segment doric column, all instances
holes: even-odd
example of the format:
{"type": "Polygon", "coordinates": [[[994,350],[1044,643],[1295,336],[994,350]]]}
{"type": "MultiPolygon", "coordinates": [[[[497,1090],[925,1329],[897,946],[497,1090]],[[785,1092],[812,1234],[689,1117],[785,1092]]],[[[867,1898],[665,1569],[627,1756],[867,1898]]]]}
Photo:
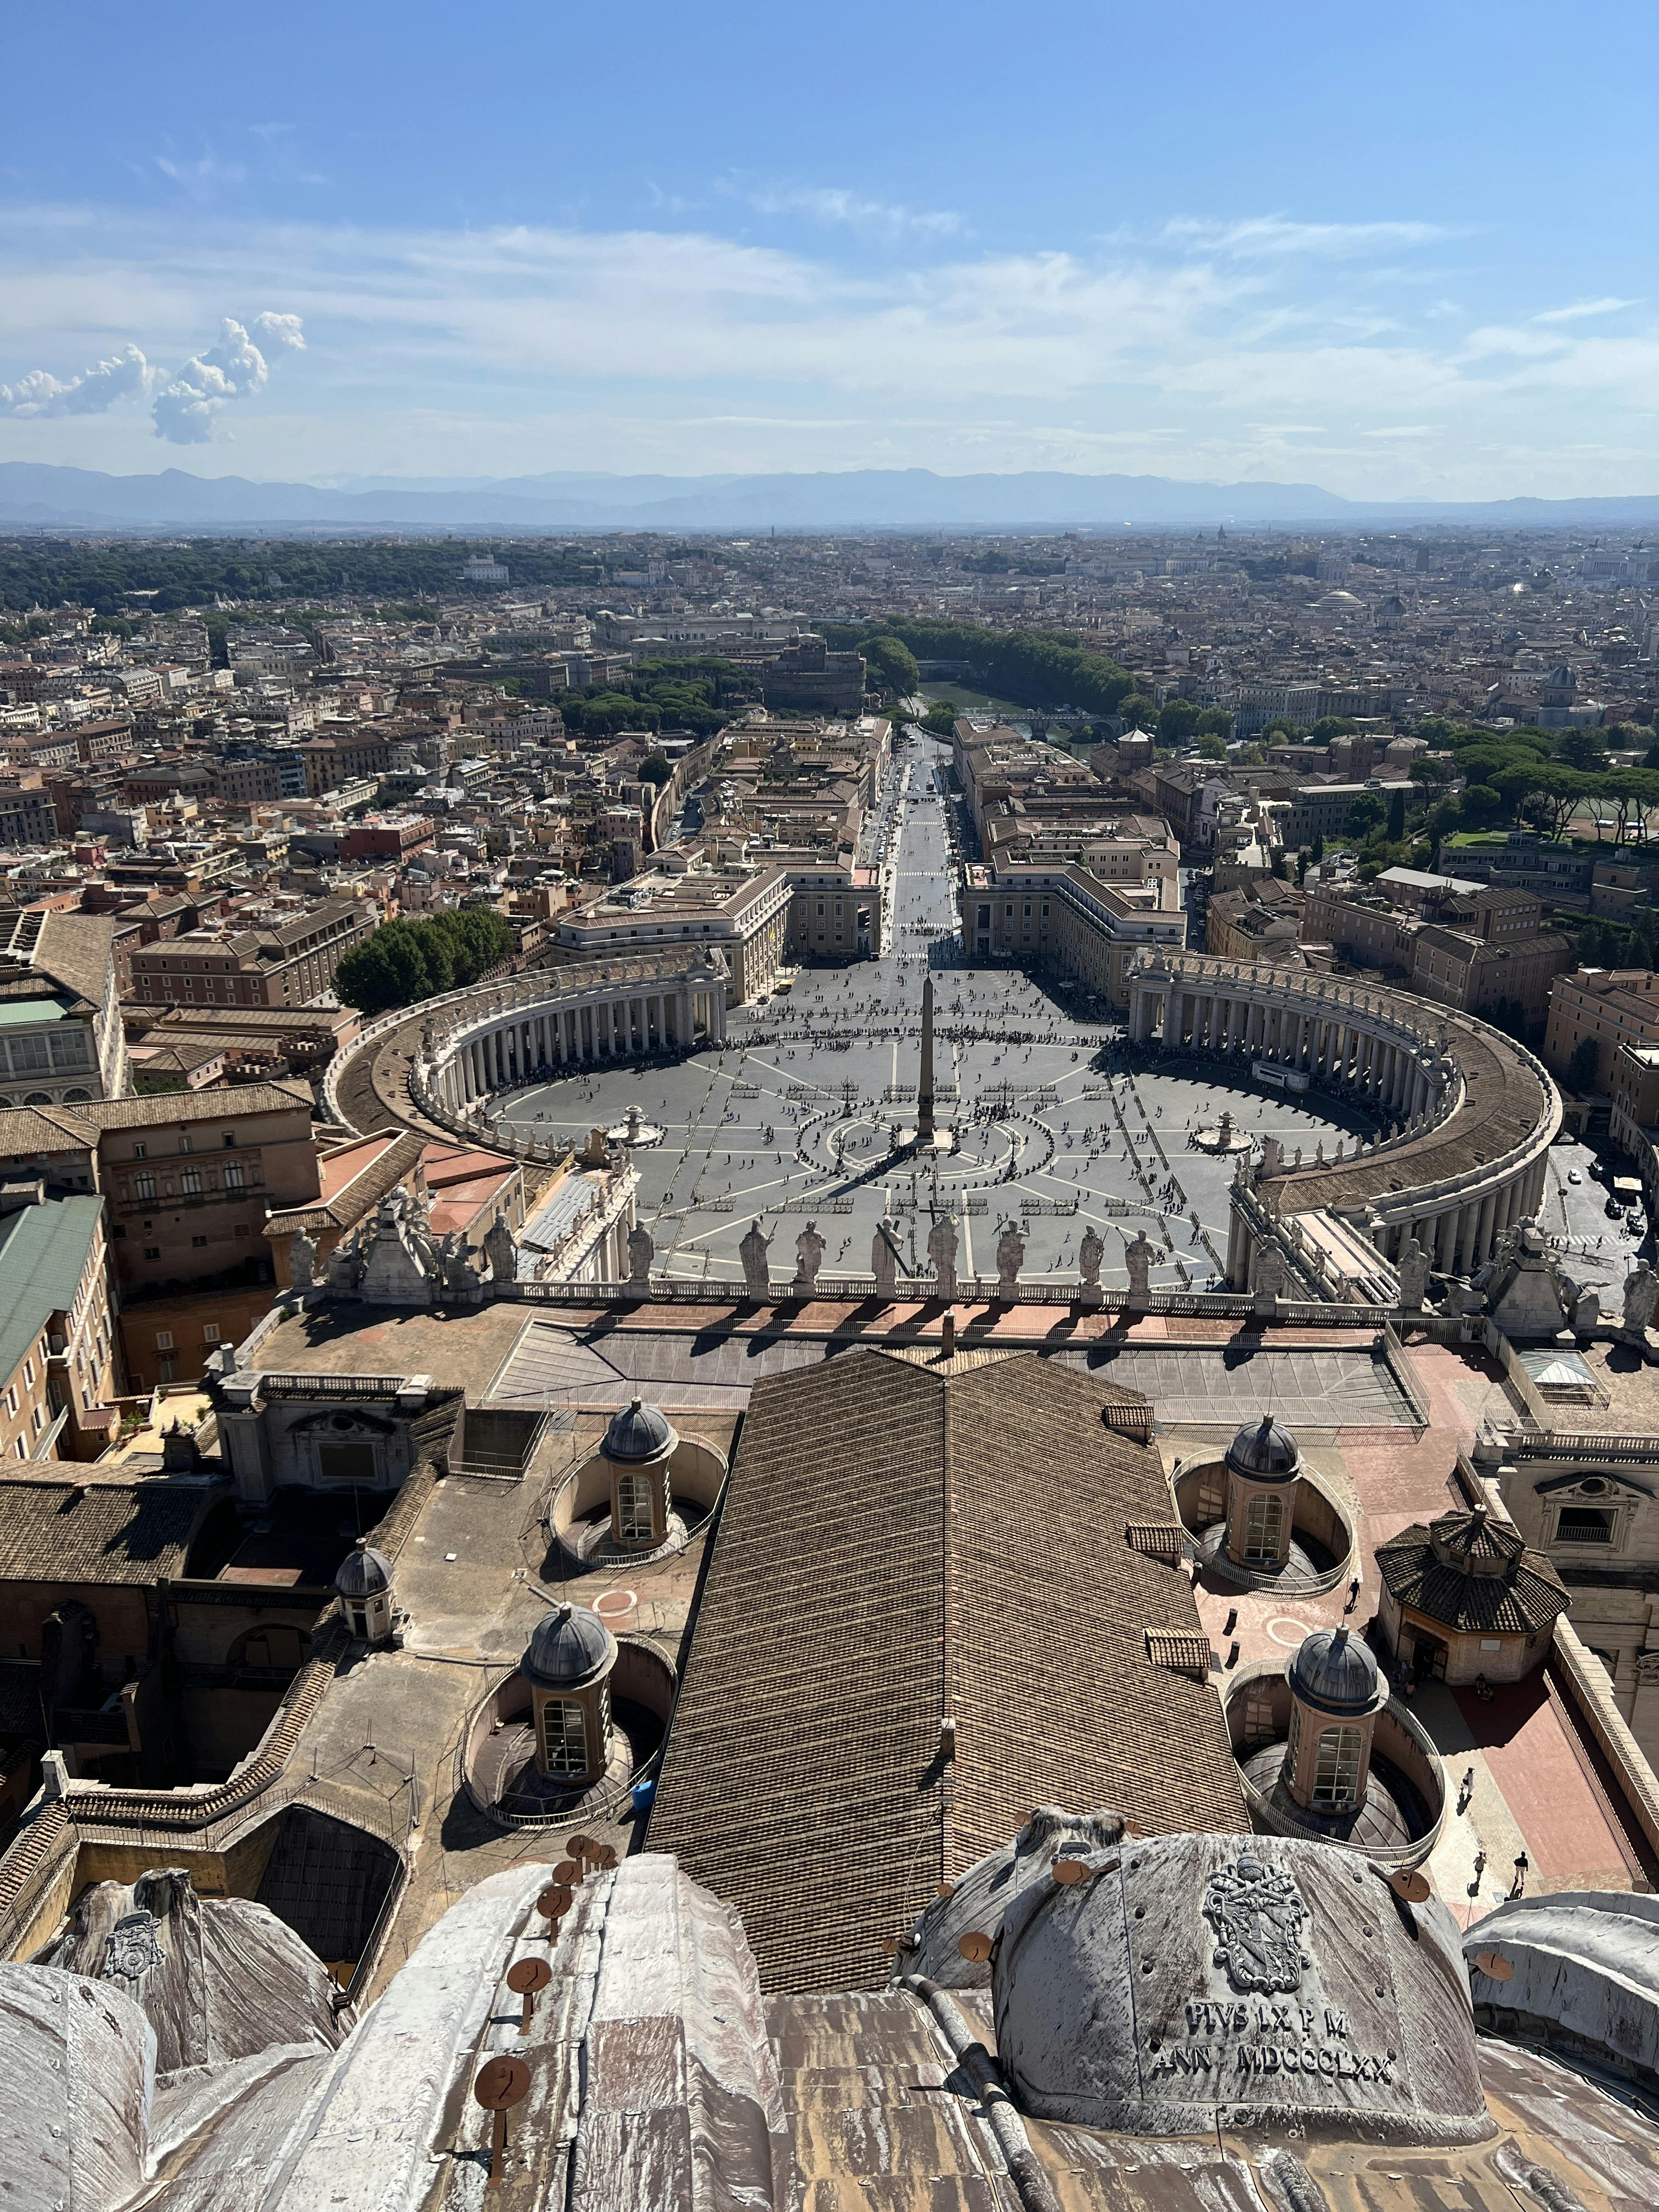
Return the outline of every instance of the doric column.
{"type": "Polygon", "coordinates": [[[1439,1216],[1434,1225],[1434,1263],[1437,1269],[1443,1273],[1453,1272],[1451,1264],[1458,1218],[1456,1212],[1449,1212],[1439,1216]]]}

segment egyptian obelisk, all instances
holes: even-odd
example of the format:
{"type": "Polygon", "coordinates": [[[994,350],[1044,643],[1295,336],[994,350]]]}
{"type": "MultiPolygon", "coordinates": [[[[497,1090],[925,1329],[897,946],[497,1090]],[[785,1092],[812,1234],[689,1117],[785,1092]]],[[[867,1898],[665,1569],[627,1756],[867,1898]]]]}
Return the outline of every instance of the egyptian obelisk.
{"type": "Polygon", "coordinates": [[[934,1109],[933,1016],[934,994],[931,973],[925,980],[922,998],[922,1024],[918,1100],[917,1142],[929,1145],[935,1136],[934,1109]]]}

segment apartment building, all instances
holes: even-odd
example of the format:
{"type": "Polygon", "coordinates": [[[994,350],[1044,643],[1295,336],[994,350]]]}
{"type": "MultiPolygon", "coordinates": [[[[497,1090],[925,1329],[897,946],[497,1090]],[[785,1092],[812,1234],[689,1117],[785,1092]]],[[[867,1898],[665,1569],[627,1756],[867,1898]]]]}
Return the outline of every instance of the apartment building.
{"type": "Polygon", "coordinates": [[[1596,1047],[1595,1090],[1607,1089],[1614,1057],[1622,1046],[1659,1046],[1659,975],[1648,969],[1607,969],[1591,968],[1559,975],[1550,993],[1543,1057],[1558,1076],[1563,1077],[1578,1044],[1590,1039],[1596,1047]]]}
{"type": "Polygon", "coordinates": [[[40,774],[29,773],[0,779],[0,847],[9,848],[50,845],[59,841],[61,834],[52,791],[43,788],[40,774]]]}
{"type": "Polygon", "coordinates": [[[1212,892],[1206,911],[1206,951],[1220,957],[1252,961],[1299,961],[1304,896],[1293,884],[1268,874],[1251,878],[1226,890],[1212,892]]]}
{"type": "Polygon", "coordinates": [[[367,900],[325,900],[308,912],[267,928],[236,930],[224,933],[201,928],[134,951],[131,960],[131,996],[143,1005],[256,1007],[301,1007],[330,988],[340,957],[375,927],[378,912],[367,900]]]}

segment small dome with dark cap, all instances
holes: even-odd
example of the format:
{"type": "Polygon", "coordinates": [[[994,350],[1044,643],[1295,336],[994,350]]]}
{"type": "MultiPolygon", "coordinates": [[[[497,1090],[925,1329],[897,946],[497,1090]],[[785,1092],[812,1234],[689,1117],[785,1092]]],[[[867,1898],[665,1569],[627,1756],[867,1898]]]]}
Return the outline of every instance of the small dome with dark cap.
{"type": "Polygon", "coordinates": [[[662,1411],[635,1396],[629,1406],[617,1413],[608,1426],[602,1448],[604,1457],[614,1462],[645,1463],[661,1456],[674,1445],[674,1432],[662,1411]]]}
{"type": "Polygon", "coordinates": [[[521,1662],[521,1672],[529,1680],[546,1689],[579,1686],[609,1668],[617,1654],[615,1640],[594,1612],[564,1603],[549,1611],[534,1631],[521,1662]]]}
{"type": "Polygon", "coordinates": [[[1303,1460],[1294,1437],[1265,1413],[1258,1424],[1246,1424],[1237,1433],[1224,1456],[1227,1467],[1242,1474],[1261,1480],[1291,1480],[1300,1474],[1303,1460]]]}
{"type": "Polygon", "coordinates": [[[1387,1702],[1388,1691],[1382,1684],[1378,1663],[1369,1648],[1342,1626],[1312,1633],[1303,1641],[1287,1668],[1287,1680],[1295,1696],[1321,1712],[1343,1717],[1359,1716],[1378,1709],[1387,1702]]]}
{"type": "Polygon", "coordinates": [[[392,1586],[392,1568],[386,1556],[361,1540],[342,1563],[334,1579],[334,1589],[342,1598],[362,1600],[386,1593],[392,1586]]]}

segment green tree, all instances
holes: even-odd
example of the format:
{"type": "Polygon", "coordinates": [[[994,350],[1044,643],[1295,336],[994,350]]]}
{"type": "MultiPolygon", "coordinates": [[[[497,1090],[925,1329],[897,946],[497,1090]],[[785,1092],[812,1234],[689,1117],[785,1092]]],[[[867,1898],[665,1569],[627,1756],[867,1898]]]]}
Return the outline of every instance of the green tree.
{"type": "Polygon", "coordinates": [[[1462,826],[1476,829],[1486,827],[1503,817],[1506,811],[1505,801],[1498,791],[1488,784],[1471,783],[1455,802],[1462,826]]]}
{"type": "Polygon", "coordinates": [[[1221,708],[1212,707],[1200,710],[1196,728],[1199,735],[1217,735],[1225,739],[1231,738],[1235,718],[1231,711],[1221,708]]]}
{"type": "Polygon", "coordinates": [[[1607,748],[1600,732],[1593,729],[1574,729],[1562,731],[1555,739],[1553,749],[1556,757],[1575,770],[1595,772],[1606,769],[1607,763],[1607,748]]]}
{"type": "Polygon", "coordinates": [[[1383,823],[1386,811],[1382,800],[1372,793],[1366,793],[1355,800],[1350,808],[1346,825],[1346,835],[1351,838],[1364,839],[1383,823]]]}
{"type": "Polygon", "coordinates": [[[1174,746],[1183,743],[1196,732],[1200,711],[1194,702],[1176,696],[1167,701],[1158,714],[1158,734],[1161,742],[1174,746]]]}
{"type": "Polygon", "coordinates": [[[1391,841],[1398,842],[1404,837],[1406,820],[1406,793],[1403,788],[1398,788],[1390,793],[1388,808],[1388,835],[1391,841]]]}
{"type": "Polygon", "coordinates": [[[667,759],[662,754],[653,754],[647,757],[641,764],[639,775],[641,781],[650,782],[659,788],[672,779],[672,769],[667,759]]]}
{"type": "Polygon", "coordinates": [[[900,695],[914,694],[920,682],[920,672],[915,655],[902,640],[886,632],[864,638],[860,646],[873,688],[900,695]]]}
{"type": "Polygon", "coordinates": [[[1593,1091],[1596,1086],[1599,1067],[1599,1056],[1596,1041],[1592,1037],[1585,1037],[1575,1046],[1568,1060],[1565,1073],[1567,1086],[1575,1092],[1582,1094],[1593,1091]]]}
{"type": "Polygon", "coordinates": [[[1196,737],[1196,749],[1200,757],[1218,763],[1224,763],[1228,757],[1226,741],[1219,733],[1205,732],[1196,737]]]}
{"type": "Polygon", "coordinates": [[[1334,714],[1328,714],[1317,718],[1310,728],[1310,735],[1315,743],[1328,744],[1331,739],[1339,736],[1351,733],[1357,726],[1352,719],[1334,714]]]}
{"type": "Polygon", "coordinates": [[[1449,781],[1459,772],[1452,761],[1431,753],[1414,756],[1410,763],[1409,773],[1412,781],[1428,787],[1440,787],[1449,781]]]}
{"type": "Polygon", "coordinates": [[[1141,693],[1131,693],[1121,701],[1119,710],[1121,716],[1126,734],[1139,732],[1151,733],[1156,730],[1158,720],[1158,710],[1151,698],[1141,693]]]}
{"type": "Polygon", "coordinates": [[[1659,742],[1656,742],[1648,748],[1642,764],[1644,769],[1650,771],[1659,770],[1659,742]]]}

